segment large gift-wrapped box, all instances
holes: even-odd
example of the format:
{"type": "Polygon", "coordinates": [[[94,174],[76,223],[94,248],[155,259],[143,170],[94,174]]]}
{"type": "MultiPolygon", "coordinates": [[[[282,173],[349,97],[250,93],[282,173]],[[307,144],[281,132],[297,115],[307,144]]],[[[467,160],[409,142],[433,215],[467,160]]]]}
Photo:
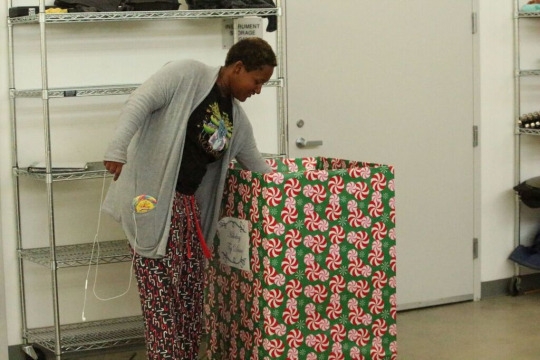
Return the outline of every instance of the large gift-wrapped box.
{"type": "Polygon", "coordinates": [[[306,359],[310,360],[355,359],[397,359],[396,324],[396,250],[394,172],[391,166],[319,157],[269,160],[275,173],[263,174],[231,168],[228,175],[218,233],[214,246],[214,255],[209,265],[205,310],[208,335],[208,358],[213,359],[306,359]]]}

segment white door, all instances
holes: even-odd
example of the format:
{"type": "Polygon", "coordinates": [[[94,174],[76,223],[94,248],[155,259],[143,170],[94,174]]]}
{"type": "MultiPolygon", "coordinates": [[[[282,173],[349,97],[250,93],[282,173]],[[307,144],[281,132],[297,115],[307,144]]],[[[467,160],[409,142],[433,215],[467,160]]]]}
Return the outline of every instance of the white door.
{"type": "Polygon", "coordinates": [[[404,309],[473,299],[473,69],[472,0],[344,0],[334,1],[312,0],[287,0],[286,5],[289,154],[295,157],[319,155],[394,165],[396,181],[396,204],[398,308],[404,309]],[[322,140],[322,146],[298,148],[294,142],[301,137],[309,141],[322,140]],[[298,120],[303,120],[303,127],[297,125],[298,120]]]}

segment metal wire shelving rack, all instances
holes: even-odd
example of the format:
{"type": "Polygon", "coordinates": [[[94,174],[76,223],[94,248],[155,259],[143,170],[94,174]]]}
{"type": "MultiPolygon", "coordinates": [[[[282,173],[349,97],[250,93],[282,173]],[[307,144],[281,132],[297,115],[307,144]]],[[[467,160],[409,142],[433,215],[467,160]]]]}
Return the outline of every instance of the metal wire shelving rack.
{"type": "MultiPolygon", "coordinates": [[[[97,260],[92,258],[94,244],[84,244],[57,246],[56,242],[53,183],[103,178],[108,175],[100,162],[90,162],[84,171],[55,171],[52,165],[49,101],[54,98],[65,98],[94,96],[127,95],[137,88],[139,84],[128,84],[62,88],[50,88],[47,71],[47,40],[46,29],[49,24],[121,22],[169,20],[208,19],[212,18],[235,19],[251,16],[278,16],[278,25],[276,53],[278,57],[278,65],[275,77],[264,86],[276,87],[278,100],[279,154],[286,154],[286,138],[284,66],[284,43],[283,22],[281,18],[281,0],[276,1],[277,8],[251,9],[223,9],[199,10],[153,11],[77,13],[45,13],[45,0],[36,0],[39,4],[39,12],[33,15],[7,18],[8,29],[10,102],[12,129],[12,168],[17,228],[17,244],[19,259],[19,279],[23,341],[23,349],[29,357],[36,358],[32,348],[33,344],[52,352],[57,360],[77,352],[144,343],[143,336],[144,331],[142,318],[138,316],[70,324],[63,324],[60,320],[58,270],[66,268],[96,264],[97,260]],[[45,141],[45,171],[37,172],[25,167],[20,167],[18,162],[16,104],[18,98],[41,98],[45,141]],[[27,178],[45,183],[47,193],[49,246],[37,248],[24,248],[21,232],[20,203],[21,178],[27,178]],[[54,326],[35,328],[28,327],[25,299],[24,261],[49,268],[51,272],[54,326]],[[14,26],[39,26],[41,66],[41,89],[17,89],[15,80],[14,26]]],[[[106,264],[131,261],[131,254],[126,240],[99,242],[99,264],[106,264]]],[[[14,5],[13,0],[8,0],[8,9],[14,5]]]]}
{"type": "MultiPolygon", "coordinates": [[[[540,128],[526,128],[520,125],[520,119],[523,115],[522,104],[522,80],[526,78],[536,77],[540,77],[540,69],[522,69],[522,62],[521,55],[522,51],[520,23],[524,20],[540,20],[540,12],[528,12],[521,10],[521,4],[520,0],[514,0],[514,18],[513,22],[514,26],[514,108],[514,159],[514,184],[518,185],[522,180],[521,168],[522,136],[536,136],[540,135],[540,128]]],[[[521,210],[522,204],[517,191],[514,197],[514,247],[518,247],[521,242],[522,233],[521,218],[521,210]]],[[[522,265],[514,262],[514,274],[509,285],[509,291],[513,296],[524,292],[522,284],[522,265]]]]}

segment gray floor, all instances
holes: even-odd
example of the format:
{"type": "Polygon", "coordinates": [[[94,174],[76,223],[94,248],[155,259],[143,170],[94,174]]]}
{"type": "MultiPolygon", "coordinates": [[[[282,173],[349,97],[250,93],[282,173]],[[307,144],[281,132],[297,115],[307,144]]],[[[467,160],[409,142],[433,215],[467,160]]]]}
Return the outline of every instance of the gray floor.
{"type": "MultiPolygon", "coordinates": [[[[398,313],[398,360],[526,360],[540,359],[540,292],[515,297],[505,296],[490,298],[476,302],[469,302],[401,312],[398,313]]],[[[144,360],[143,353],[125,352],[83,359],[87,360],[144,360]]]]}
{"type": "Polygon", "coordinates": [[[489,360],[519,360],[540,359],[540,292],[513,297],[505,296],[490,298],[476,302],[469,302],[398,313],[398,359],[403,360],[489,360]]]}

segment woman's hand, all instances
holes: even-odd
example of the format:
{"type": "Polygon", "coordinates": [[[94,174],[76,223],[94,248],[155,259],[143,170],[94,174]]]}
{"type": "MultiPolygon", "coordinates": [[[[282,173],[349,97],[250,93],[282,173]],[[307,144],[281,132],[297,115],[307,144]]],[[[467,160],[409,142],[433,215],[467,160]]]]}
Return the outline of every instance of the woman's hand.
{"type": "Polygon", "coordinates": [[[105,160],[104,163],[105,167],[109,173],[113,174],[114,176],[113,180],[116,181],[120,175],[124,164],[119,162],[105,160]]]}

